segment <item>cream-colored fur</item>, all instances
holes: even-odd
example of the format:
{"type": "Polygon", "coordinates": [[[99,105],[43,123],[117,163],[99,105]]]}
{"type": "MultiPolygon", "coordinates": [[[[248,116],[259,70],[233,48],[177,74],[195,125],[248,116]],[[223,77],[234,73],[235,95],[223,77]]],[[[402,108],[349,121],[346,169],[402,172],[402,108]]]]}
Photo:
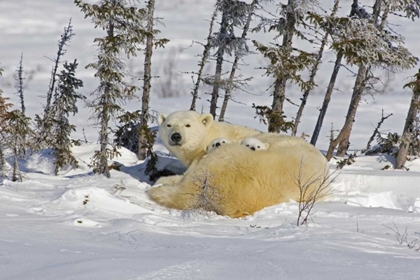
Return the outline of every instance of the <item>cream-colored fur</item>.
{"type": "Polygon", "coordinates": [[[226,138],[220,137],[211,141],[209,145],[206,148],[206,153],[209,153],[222,146],[229,143],[232,143],[232,141],[226,138]]]}
{"type": "Polygon", "coordinates": [[[162,141],[169,151],[175,155],[184,165],[188,167],[192,164],[200,160],[206,153],[206,149],[214,138],[226,138],[232,141],[239,141],[247,137],[261,134],[261,132],[250,128],[219,122],[214,122],[212,114],[207,114],[201,115],[194,111],[177,111],[168,115],[160,114],[158,118],[159,126],[159,134],[162,141]],[[175,133],[179,133],[182,138],[179,146],[171,140],[171,136],[175,133]]]}
{"type": "Polygon", "coordinates": [[[265,150],[269,147],[269,143],[265,143],[254,137],[248,137],[250,138],[246,138],[241,141],[240,144],[254,151],[265,150]]]}
{"type": "MultiPolygon", "coordinates": [[[[231,139],[235,132],[227,137],[228,132],[221,133],[222,128],[235,130],[237,135],[246,134],[235,126],[217,126],[210,136],[205,133],[205,129],[201,130],[207,140],[197,137],[191,137],[197,142],[195,146],[188,141],[188,135],[195,135],[187,131],[185,140],[191,152],[196,157],[191,158],[184,146],[168,145],[168,149],[176,151],[174,155],[180,155],[186,164],[192,163],[183,176],[162,178],[156,184],[163,184],[148,191],[151,198],[158,203],[170,208],[181,209],[191,209],[199,207],[214,211],[221,215],[226,215],[234,218],[249,215],[265,207],[292,200],[300,200],[298,181],[302,185],[310,183],[312,189],[318,187],[324,180],[328,173],[327,162],[324,156],[314,147],[302,139],[297,137],[267,133],[256,134],[251,136],[269,145],[267,150],[253,151],[247,147],[235,142],[223,145],[203,158],[198,151],[204,152],[203,143],[209,143],[213,138],[224,137],[231,139]],[[215,131],[220,134],[214,137],[215,131]]],[[[178,123],[172,121],[170,115],[161,122],[160,131],[164,130],[163,135],[169,135],[164,127],[168,122],[173,127],[181,127],[185,125],[185,119],[181,118],[182,113],[176,117],[178,123]]],[[[198,114],[194,116],[201,121],[206,115],[202,116],[198,114]]],[[[236,137],[245,138],[250,135],[236,137]]],[[[192,122],[189,117],[187,122],[192,122]]]]}

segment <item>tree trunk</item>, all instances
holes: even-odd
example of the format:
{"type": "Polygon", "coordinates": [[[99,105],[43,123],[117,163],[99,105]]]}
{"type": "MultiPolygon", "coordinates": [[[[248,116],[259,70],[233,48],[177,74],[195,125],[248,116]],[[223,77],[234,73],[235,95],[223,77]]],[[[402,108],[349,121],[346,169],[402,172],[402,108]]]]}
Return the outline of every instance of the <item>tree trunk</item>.
{"type": "MultiPolygon", "coordinates": [[[[355,118],[356,112],[367,82],[370,69],[370,66],[362,65],[359,68],[358,73],[353,91],[353,93],[346,119],[345,123],[337,138],[331,142],[327,154],[327,159],[330,160],[332,156],[333,150],[338,146],[337,152],[337,156],[344,156],[349,148],[349,140],[355,118]]],[[[381,6],[382,0],[376,0],[373,8],[371,21],[378,29],[383,25],[378,23],[379,15],[381,11],[381,6]]],[[[386,10],[383,16],[383,19],[386,20],[388,10],[386,10]]],[[[357,5],[358,1],[354,0],[354,5],[357,5]]]]}
{"type": "Polygon", "coordinates": [[[343,53],[339,52],[337,55],[333,71],[331,76],[330,79],[324,99],[315,127],[310,143],[315,146],[319,136],[323,123],[329,104],[335,84],[337,76],[341,66],[341,62],[343,57],[343,53]]]}
{"type": "Polygon", "coordinates": [[[109,107],[108,109],[109,102],[108,98],[109,94],[109,88],[106,86],[105,90],[102,102],[103,102],[102,107],[103,105],[100,127],[100,150],[99,169],[97,173],[103,174],[108,178],[110,178],[110,173],[108,165],[107,147],[108,143],[108,127],[110,116],[109,107]]]}
{"type": "MultiPolygon", "coordinates": [[[[281,124],[280,119],[283,115],[283,106],[285,98],[286,83],[287,79],[286,75],[287,75],[283,69],[279,69],[275,82],[274,87],[272,109],[272,116],[268,118],[268,132],[274,132],[279,133],[281,124]]],[[[295,30],[296,16],[294,12],[294,4],[295,0],[288,0],[287,8],[286,21],[286,26],[284,32],[283,39],[281,47],[285,49],[286,56],[292,52],[292,41],[295,30]]]]}
{"type": "Polygon", "coordinates": [[[413,93],[405,124],[403,134],[402,132],[401,142],[396,160],[396,164],[395,169],[401,169],[404,165],[406,161],[410,144],[410,140],[412,139],[412,135],[414,131],[414,123],[415,119],[420,112],[420,69],[417,75],[416,73],[416,80],[412,83],[413,87],[413,93]]]}
{"type": "Polygon", "coordinates": [[[198,64],[200,68],[197,74],[197,79],[195,83],[194,88],[192,92],[192,100],[190,108],[190,110],[195,111],[196,109],[196,101],[198,98],[198,91],[205,64],[206,64],[207,60],[208,59],[211,47],[211,37],[213,33],[213,29],[214,21],[217,15],[217,8],[215,8],[210,23],[209,31],[206,44],[204,47],[202,58],[199,64],[198,64]]]}
{"type": "Polygon", "coordinates": [[[386,116],[383,115],[384,111],[382,108],[382,115],[381,119],[378,123],[372,135],[369,139],[366,146],[365,151],[369,151],[371,147],[371,144],[375,138],[378,133],[379,135],[379,130],[384,121],[388,118],[393,115],[392,113],[386,116]]]}
{"type": "MultiPolygon", "coordinates": [[[[320,65],[323,54],[324,48],[328,41],[329,34],[327,31],[322,39],[319,51],[317,55],[316,61],[311,71],[309,82],[312,86],[314,84],[314,80],[320,65]]],[[[301,117],[302,117],[303,111],[306,105],[309,94],[312,89],[313,88],[308,88],[304,93],[302,98],[301,100],[301,104],[296,115],[295,121],[292,130],[292,134],[294,137],[297,133],[298,127],[299,126],[301,117]]],[[[334,16],[337,12],[340,0],[336,0],[334,4],[334,6],[332,10],[331,16],[334,16]]],[[[341,58],[340,61],[341,63],[341,58]]]]}
{"type": "MultiPolygon", "coordinates": [[[[109,131],[108,131],[110,116],[110,110],[109,108],[110,102],[109,98],[111,94],[110,92],[111,90],[107,84],[104,89],[103,97],[101,97],[102,113],[100,121],[100,151],[98,169],[96,172],[102,174],[108,178],[110,178],[110,171],[108,165],[107,146],[109,141],[108,136],[109,131]]],[[[108,26],[107,34],[110,38],[114,38],[114,26],[111,21],[108,26]]]]}
{"type": "Polygon", "coordinates": [[[17,81],[18,83],[17,88],[20,101],[21,105],[21,110],[23,115],[25,116],[26,114],[26,109],[24,101],[24,91],[23,86],[24,88],[23,82],[24,78],[23,77],[23,53],[21,53],[21,57],[18,68],[17,73],[17,81]]]}
{"type": "MultiPolygon", "coordinates": [[[[349,140],[357,109],[368,79],[369,72],[371,67],[362,64],[359,68],[354,88],[352,97],[344,126],[343,127],[336,139],[331,142],[326,156],[329,161],[332,156],[334,149],[338,146],[337,152],[337,156],[344,156],[348,149],[349,145],[349,140]]],[[[382,8],[381,5],[383,0],[376,0],[373,7],[371,22],[380,30],[385,25],[381,22],[379,25],[378,22],[379,16],[382,8]]],[[[384,21],[386,21],[389,10],[389,3],[383,12],[382,19],[384,21]]],[[[354,0],[352,6],[358,6],[358,1],[354,0]]]]}
{"type": "Polygon", "coordinates": [[[277,78],[275,82],[274,87],[272,107],[272,115],[268,117],[268,132],[280,133],[280,127],[281,119],[283,115],[283,108],[285,97],[285,89],[286,83],[285,79],[281,79],[277,78]]]}
{"type": "MultiPolygon", "coordinates": [[[[301,100],[301,103],[297,112],[291,134],[292,136],[296,136],[301,117],[302,117],[304,108],[305,108],[309,94],[312,89],[312,85],[309,89],[309,87],[305,90],[301,100]]],[[[329,35],[326,33],[323,38],[321,44],[319,52],[318,52],[316,61],[311,71],[311,73],[308,81],[311,86],[312,84],[313,86],[315,77],[320,65],[323,53],[323,51],[329,35]]]]}
{"type": "Polygon", "coordinates": [[[13,159],[14,157],[13,163],[12,180],[14,182],[22,182],[22,178],[20,172],[18,164],[18,154],[17,143],[15,143],[15,145],[13,148],[13,159]]]}
{"type": "Polygon", "coordinates": [[[53,68],[51,72],[51,76],[49,88],[47,93],[46,102],[44,110],[44,114],[42,122],[41,133],[41,138],[44,133],[49,133],[45,129],[45,122],[50,122],[50,110],[51,102],[55,86],[57,73],[58,69],[58,65],[60,62],[61,56],[65,54],[64,48],[74,34],[72,31],[71,18],[68,25],[64,30],[64,32],[61,36],[61,40],[59,42],[59,47],[57,53],[57,57],[53,60],[54,64],[53,68]]]}
{"type": "MultiPolygon", "coordinates": [[[[0,177],[5,177],[7,173],[6,172],[6,161],[4,155],[3,149],[0,145],[0,177]]],[[[1,138],[3,138],[2,136],[1,138]]]]}
{"type": "Polygon", "coordinates": [[[148,9],[148,20],[146,28],[150,34],[147,38],[146,45],[144,67],[144,80],[142,100],[142,115],[141,126],[138,145],[138,160],[145,160],[147,152],[145,147],[146,135],[148,132],[148,125],[147,127],[149,116],[149,107],[151,84],[151,62],[153,51],[153,36],[152,34],[153,30],[154,10],[155,0],[149,0],[147,5],[148,9]]]}
{"type": "MultiPolygon", "coordinates": [[[[257,4],[258,0],[253,0],[253,1],[250,5],[250,11],[246,22],[243,28],[243,33],[242,31],[241,39],[246,39],[247,33],[249,29],[251,21],[252,21],[252,17],[255,6],[257,4]]],[[[225,89],[225,94],[218,121],[220,122],[224,122],[224,118],[226,111],[228,102],[230,98],[231,94],[231,86],[228,86],[226,90],[225,89]]],[[[233,82],[240,57],[239,55],[235,54],[235,57],[231,70],[228,83],[229,85],[233,85],[233,82]]]]}
{"type": "MultiPolygon", "coordinates": [[[[217,102],[217,100],[219,96],[219,91],[221,80],[222,67],[223,65],[224,59],[223,59],[225,51],[225,46],[221,45],[218,49],[217,53],[216,66],[214,81],[213,89],[211,94],[210,109],[210,113],[212,114],[214,119],[216,118],[217,102]]],[[[229,23],[225,14],[226,13],[223,13],[220,31],[221,34],[226,34],[229,23]]]]}
{"type": "Polygon", "coordinates": [[[370,67],[364,66],[366,65],[361,65],[359,68],[351,100],[344,124],[339,134],[336,139],[331,142],[326,156],[328,161],[332,158],[333,152],[338,144],[337,156],[344,156],[348,149],[349,143],[349,139],[356,114],[359,104],[365,88],[370,67]]]}

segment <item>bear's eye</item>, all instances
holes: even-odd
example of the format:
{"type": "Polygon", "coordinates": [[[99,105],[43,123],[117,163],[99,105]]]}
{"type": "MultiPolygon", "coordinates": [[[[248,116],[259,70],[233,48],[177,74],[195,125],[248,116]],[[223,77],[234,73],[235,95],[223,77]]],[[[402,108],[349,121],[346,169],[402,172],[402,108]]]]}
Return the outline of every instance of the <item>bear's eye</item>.
{"type": "Polygon", "coordinates": [[[167,124],[167,127],[172,127],[172,125],[171,124],[167,124]]]}
{"type": "Polygon", "coordinates": [[[257,146],[257,148],[260,148],[260,146],[257,146]]]}
{"type": "Polygon", "coordinates": [[[184,125],[187,127],[191,127],[191,125],[189,124],[184,125]]]}
{"type": "Polygon", "coordinates": [[[248,147],[250,147],[250,145],[245,145],[248,147]]]}

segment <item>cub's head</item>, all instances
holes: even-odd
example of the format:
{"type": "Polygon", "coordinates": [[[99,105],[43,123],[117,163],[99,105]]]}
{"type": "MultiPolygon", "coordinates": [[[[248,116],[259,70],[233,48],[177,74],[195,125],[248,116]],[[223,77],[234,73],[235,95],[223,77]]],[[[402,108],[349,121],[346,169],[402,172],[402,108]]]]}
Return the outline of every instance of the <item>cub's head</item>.
{"type": "Polygon", "coordinates": [[[245,146],[254,151],[259,150],[266,150],[269,146],[269,144],[263,142],[258,139],[251,137],[249,138],[244,139],[241,141],[241,145],[245,146]]]}
{"type": "Polygon", "coordinates": [[[179,158],[179,151],[194,151],[197,149],[202,149],[201,144],[207,135],[207,132],[213,123],[213,116],[210,114],[206,114],[202,115],[194,111],[177,111],[168,115],[164,114],[160,114],[158,117],[159,129],[159,134],[161,139],[166,147],[179,158]]]}
{"type": "Polygon", "coordinates": [[[217,138],[213,140],[212,141],[207,147],[206,150],[207,153],[209,153],[213,151],[221,146],[232,142],[232,141],[226,138],[217,138]]]}

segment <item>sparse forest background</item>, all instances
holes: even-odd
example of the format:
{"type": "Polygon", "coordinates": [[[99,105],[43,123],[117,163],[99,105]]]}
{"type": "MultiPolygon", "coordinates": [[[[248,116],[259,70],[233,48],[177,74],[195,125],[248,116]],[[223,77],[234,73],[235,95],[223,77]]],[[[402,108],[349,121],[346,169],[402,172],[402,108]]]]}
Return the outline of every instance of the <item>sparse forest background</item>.
{"type": "MultiPolygon", "coordinates": [[[[242,108],[251,114],[239,123],[254,126],[264,131],[288,133],[305,138],[316,146],[321,132],[330,138],[320,140],[329,160],[335,154],[346,157],[341,164],[350,164],[358,153],[389,153],[397,158],[394,168],[404,168],[404,162],[420,155],[419,128],[420,84],[418,52],[415,43],[405,44],[404,36],[410,36],[417,27],[420,14],[420,0],[362,1],[327,1],[295,0],[281,1],[255,0],[169,1],[151,0],[144,2],[116,0],[76,1],[53,13],[65,24],[59,27],[43,22],[23,22],[20,29],[8,26],[1,47],[6,49],[0,56],[1,79],[0,122],[1,132],[0,169],[5,175],[6,157],[13,167],[12,180],[21,180],[16,160],[35,150],[48,149],[56,156],[56,174],[65,166],[78,166],[71,154],[71,147],[86,142],[100,143],[100,147],[91,162],[92,170],[110,177],[108,161],[118,155],[117,147],[124,146],[137,153],[139,159],[156,160],[152,148],[156,133],[151,129],[157,113],[191,109],[212,114],[218,121],[230,121],[229,108],[242,108]],[[358,118],[359,104],[364,104],[363,110],[369,110],[369,104],[381,99],[381,94],[393,94],[398,98],[405,92],[406,108],[390,112],[376,109],[377,119],[362,120],[358,118]],[[51,43],[51,50],[37,49],[37,41],[44,37],[30,39],[33,44],[20,51],[16,58],[11,55],[13,40],[25,35],[25,28],[38,28],[40,33],[61,31],[51,43]],[[357,143],[364,141],[367,145],[353,145],[351,136],[358,123],[354,120],[373,123],[372,131],[357,143]],[[383,131],[383,125],[394,118],[392,114],[404,115],[396,131],[383,131]],[[197,5],[197,14],[187,16],[179,12],[183,5],[197,5]],[[333,121],[324,119],[332,109],[342,111],[343,119],[333,121]],[[329,103],[337,94],[346,95],[343,104],[329,103]],[[317,120],[304,118],[308,110],[316,111],[317,120]],[[181,29],[171,23],[171,17],[185,23],[181,29]],[[82,24],[87,31],[80,39],[77,30],[82,24]],[[197,33],[184,31],[192,27],[197,33]],[[195,35],[187,39],[182,33],[195,35]],[[191,26],[192,16],[197,25],[191,26]]],[[[31,13],[42,13],[42,9],[48,7],[48,1],[38,4],[32,4],[31,13]]],[[[22,4],[6,2],[12,9],[22,4]]],[[[148,171],[155,172],[152,164],[148,171]]]]}

